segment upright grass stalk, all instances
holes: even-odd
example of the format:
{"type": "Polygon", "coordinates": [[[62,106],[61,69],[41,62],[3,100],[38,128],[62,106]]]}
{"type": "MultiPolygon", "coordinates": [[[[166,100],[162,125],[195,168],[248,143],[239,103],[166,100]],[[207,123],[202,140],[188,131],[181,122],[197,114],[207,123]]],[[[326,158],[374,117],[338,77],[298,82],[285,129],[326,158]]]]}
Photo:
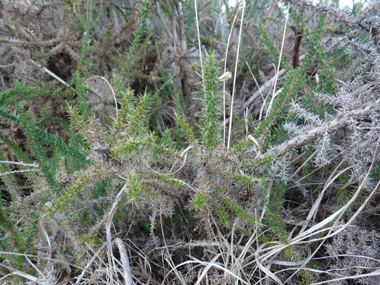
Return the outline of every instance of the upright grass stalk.
{"type": "MultiPolygon", "coordinates": [[[[224,122],[226,121],[226,83],[224,80],[223,85],[223,139],[224,147],[226,144],[226,127],[224,122]]],[[[227,66],[227,62],[228,52],[230,41],[234,27],[237,16],[239,11],[237,11],[235,15],[232,23],[230,32],[228,38],[226,47],[226,51],[224,61],[224,69],[223,74],[226,73],[227,66]]]]}
{"type": "Polygon", "coordinates": [[[203,65],[202,58],[201,43],[200,39],[199,24],[198,18],[197,5],[197,0],[194,0],[195,9],[196,19],[196,25],[197,31],[198,43],[199,53],[200,63],[201,67],[202,81],[204,80],[204,76],[203,65]]]}
{"type": "Polygon", "coordinates": [[[236,82],[237,70],[239,55],[240,45],[242,32],[242,28],[244,20],[245,4],[246,6],[245,0],[243,0],[239,6],[242,5],[242,12],[241,23],[240,27],[238,45],[236,59],[235,65],[235,69],[233,83],[233,89],[231,101],[230,112],[230,120],[228,137],[227,150],[228,152],[230,147],[231,133],[232,125],[233,113],[233,109],[234,97],[236,82]]]}
{"type": "Polygon", "coordinates": [[[272,99],[271,100],[267,111],[267,115],[268,115],[272,107],[272,105],[277,93],[276,92],[276,87],[278,79],[279,70],[280,70],[281,61],[283,50],[285,38],[287,26],[289,15],[289,11],[287,10],[286,14],[286,18],[282,41],[281,48],[278,65],[277,68],[276,76],[274,84],[273,93],[272,99]]]}

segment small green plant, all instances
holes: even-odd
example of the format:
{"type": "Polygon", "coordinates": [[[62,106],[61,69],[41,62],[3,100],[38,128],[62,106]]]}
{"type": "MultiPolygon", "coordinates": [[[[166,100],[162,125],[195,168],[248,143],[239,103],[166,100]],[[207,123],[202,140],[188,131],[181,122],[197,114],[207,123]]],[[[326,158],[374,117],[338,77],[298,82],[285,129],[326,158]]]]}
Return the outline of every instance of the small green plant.
{"type": "Polygon", "coordinates": [[[216,147],[219,143],[221,130],[219,118],[222,113],[220,108],[218,106],[221,101],[221,95],[218,91],[219,84],[218,83],[218,76],[219,70],[218,63],[215,58],[215,54],[209,54],[206,58],[203,68],[203,77],[202,85],[204,89],[204,93],[203,106],[200,115],[202,122],[199,127],[201,132],[201,141],[207,148],[211,150],[216,147]]]}

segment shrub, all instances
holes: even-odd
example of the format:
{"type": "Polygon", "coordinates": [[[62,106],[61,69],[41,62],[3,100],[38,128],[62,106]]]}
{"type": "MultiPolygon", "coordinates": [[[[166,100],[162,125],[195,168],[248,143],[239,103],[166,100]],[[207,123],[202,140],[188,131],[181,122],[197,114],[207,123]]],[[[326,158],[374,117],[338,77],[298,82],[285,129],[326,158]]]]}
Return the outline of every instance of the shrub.
{"type": "Polygon", "coordinates": [[[121,1],[67,1],[1,2],[1,37],[0,132],[1,150],[0,271],[3,284],[31,283],[36,284],[75,282],[79,284],[197,283],[206,278],[213,284],[260,283],[266,277],[280,284],[291,283],[304,284],[330,282],[344,283],[351,279],[364,284],[375,284],[378,280],[378,204],[379,154],[379,42],[378,3],[357,4],[350,10],[327,4],[287,0],[281,7],[256,1],[241,1],[235,9],[220,1],[121,1]],[[221,80],[219,75],[231,71],[232,80],[221,80]]]}

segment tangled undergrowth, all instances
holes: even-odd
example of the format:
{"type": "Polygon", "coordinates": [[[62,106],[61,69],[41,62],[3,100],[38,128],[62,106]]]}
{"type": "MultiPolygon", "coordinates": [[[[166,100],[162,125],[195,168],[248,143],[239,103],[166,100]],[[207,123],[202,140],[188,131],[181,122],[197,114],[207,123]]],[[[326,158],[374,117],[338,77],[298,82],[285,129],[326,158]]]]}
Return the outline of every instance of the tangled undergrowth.
{"type": "Polygon", "coordinates": [[[313,4],[306,0],[277,2],[243,1],[231,8],[225,0],[203,1],[131,1],[113,0],[17,1],[1,0],[0,33],[0,89],[1,143],[0,284],[155,284],[354,284],[380,284],[379,161],[380,123],[380,3],[372,2],[341,8],[335,3],[313,4]]]}

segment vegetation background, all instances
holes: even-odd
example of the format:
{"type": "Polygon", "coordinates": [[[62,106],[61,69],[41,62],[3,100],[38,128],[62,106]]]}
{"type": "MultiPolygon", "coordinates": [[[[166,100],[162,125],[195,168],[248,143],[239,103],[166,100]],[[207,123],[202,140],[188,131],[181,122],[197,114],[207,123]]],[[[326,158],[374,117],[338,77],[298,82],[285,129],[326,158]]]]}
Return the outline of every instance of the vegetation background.
{"type": "Polygon", "coordinates": [[[380,3],[369,1],[341,9],[337,1],[315,4],[307,0],[241,1],[231,8],[226,0],[62,0],[0,0],[0,139],[1,145],[0,160],[0,280],[3,284],[164,284],[380,284],[380,199],[378,188],[380,172],[379,137],[380,125],[380,3]]]}

